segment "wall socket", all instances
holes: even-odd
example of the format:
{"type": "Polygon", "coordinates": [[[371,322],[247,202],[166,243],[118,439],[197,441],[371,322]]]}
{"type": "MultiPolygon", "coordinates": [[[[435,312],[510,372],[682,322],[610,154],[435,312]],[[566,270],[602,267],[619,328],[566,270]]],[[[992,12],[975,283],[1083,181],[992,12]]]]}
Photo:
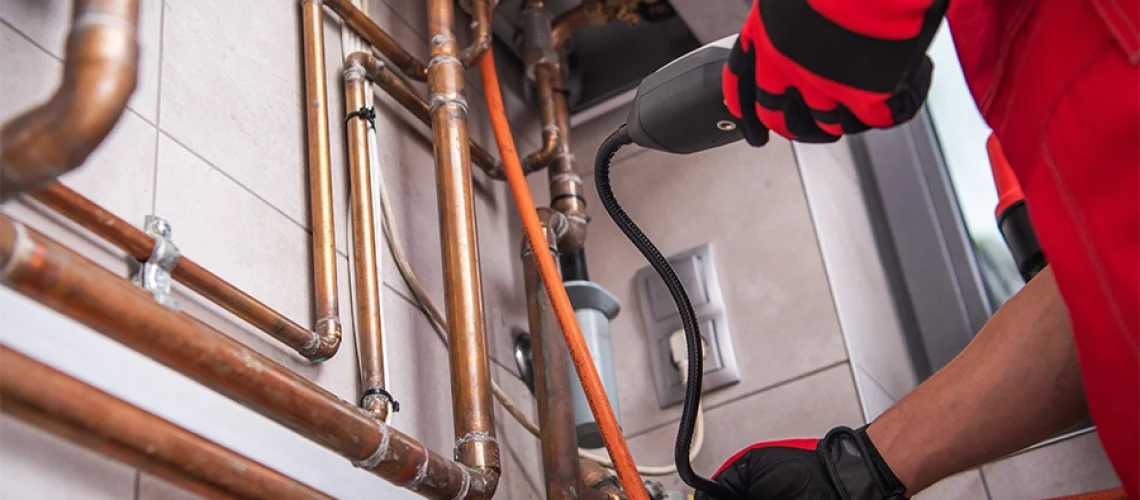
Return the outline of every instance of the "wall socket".
{"type": "MultiPolygon", "coordinates": [[[[707,347],[705,354],[703,387],[706,392],[739,382],[741,378],[730,334],[729,322],[710,244],[706,244],[672,255],[667,259],[684,286],[696,313],[700,331],[707,347]]],[[[665,284],[650,266],[636,272],[635,279],[643,321],[649,342],[652,370],[660,406],[664,408],[681,402],[684,395],[684,388],[672,359],[669,341],[670,335],[683,328],[677,308],[665,284]]]]}

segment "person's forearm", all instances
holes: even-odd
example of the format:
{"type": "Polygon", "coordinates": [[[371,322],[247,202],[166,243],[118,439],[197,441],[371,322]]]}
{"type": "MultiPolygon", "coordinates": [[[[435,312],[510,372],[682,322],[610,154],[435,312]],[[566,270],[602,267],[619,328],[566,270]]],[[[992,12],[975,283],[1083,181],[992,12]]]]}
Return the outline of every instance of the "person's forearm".
{"type": "Polygon", "coordinates": [[[1051,268],[1046,268],[996,312],[962,353],[869,426],[868,434],[883,457],[912,495],[943,478],[1029,446],[1077,422],[1087,413],[1068,313],[1059,293],[1051,268]]]}

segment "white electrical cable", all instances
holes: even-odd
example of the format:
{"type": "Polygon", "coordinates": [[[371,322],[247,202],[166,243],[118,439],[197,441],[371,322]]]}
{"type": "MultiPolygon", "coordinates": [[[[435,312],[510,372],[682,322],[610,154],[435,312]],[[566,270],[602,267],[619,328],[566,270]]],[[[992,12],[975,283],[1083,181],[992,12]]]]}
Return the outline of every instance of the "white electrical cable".
{"type": "MultiPolygon", "coordinates": [[[[428,317],[433,329],[440,341],[447,345],[446,331],[447,326],[445,317],[442,312],[434,303],[412,270],[401,245],[401,240],[387,191],[382,169],[376,168],[374,177],[377,182],[382,214],[384,233],[394,260],[399,271],[414,297],[428,317]]],[[[522,427],[536,437],[540,434],[539,428],[505,392],[493,379],[491,382],[493,394],[506,411],[516,419],[522,427]]],[[[691,460],[695,458],[703,445],[704,435],[704,422],[703,411],[698,409],[694,432],[694,438],[689,455],[691,460]]],[[[639,473],[644,476],[668,476],[676,473],[675,464],[664,466],[638,466],[639,473]]],[[[579,457],[596,462],[604,467],[613,468],[610,458],[579,448],[579,457]]],[[[683,386],[687,378],[687,360],[681,360],[678,367],[683,386]]]]}

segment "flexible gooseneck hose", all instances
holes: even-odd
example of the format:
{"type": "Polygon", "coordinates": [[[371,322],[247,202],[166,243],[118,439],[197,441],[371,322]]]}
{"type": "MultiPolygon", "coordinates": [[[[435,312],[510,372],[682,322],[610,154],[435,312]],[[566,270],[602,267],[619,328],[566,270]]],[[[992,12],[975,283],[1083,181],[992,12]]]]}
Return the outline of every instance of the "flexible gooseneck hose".
{"type": "Polygon", "coordinates": [[[681,282],[665,258],[619,205],[613,193],[609,172],[613,156],[623,147],[633,142],[626,127],[622,125],[603,142],[596,155],[594,176],[599,197],[609,216],[652,266],[667,286],[680,314],[684,330],[688,363],[688,374],[682,411],[675,444],[674,457],[678,474],[684,482],[695,489],[721,499],[736,499],[736,494],[726,486],[699,475],[692,468],[689,453],[699,409],[703,374],[702,344],[697,319],[689,298],[681,282]]]}
{"type": "MultiPolygon", "coordinates": [[[[630,500],[645,500],[649,498],[608,399],[586,343],[583,337],[553,256],[547,252],[533,252],[544,284],[563,334],[574,365],[623,489],[630,500]]],[[[492,52],[490,48],[480,62],[485,98],[494,133],[509,184],[528,240],[532,248],[544,248],[546,241],[513,140],[501,94],[492,52]]]]}

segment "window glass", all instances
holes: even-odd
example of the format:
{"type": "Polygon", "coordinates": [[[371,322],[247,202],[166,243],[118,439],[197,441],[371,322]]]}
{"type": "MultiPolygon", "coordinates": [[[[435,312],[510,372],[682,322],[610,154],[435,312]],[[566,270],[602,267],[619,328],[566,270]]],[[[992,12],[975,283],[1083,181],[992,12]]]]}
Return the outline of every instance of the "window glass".
{"type": "Polygon", "coordinates": [[[998,199],[986,150],[986,141],[991,132],[977,109],[964,78],[949,30],[944,21],[928,52],[934,63],[934,76],[927,105],[948,171],[991,303],[995,310],[1024,284],[1014,261],[998,229],[994,212],[998,199]]]}

